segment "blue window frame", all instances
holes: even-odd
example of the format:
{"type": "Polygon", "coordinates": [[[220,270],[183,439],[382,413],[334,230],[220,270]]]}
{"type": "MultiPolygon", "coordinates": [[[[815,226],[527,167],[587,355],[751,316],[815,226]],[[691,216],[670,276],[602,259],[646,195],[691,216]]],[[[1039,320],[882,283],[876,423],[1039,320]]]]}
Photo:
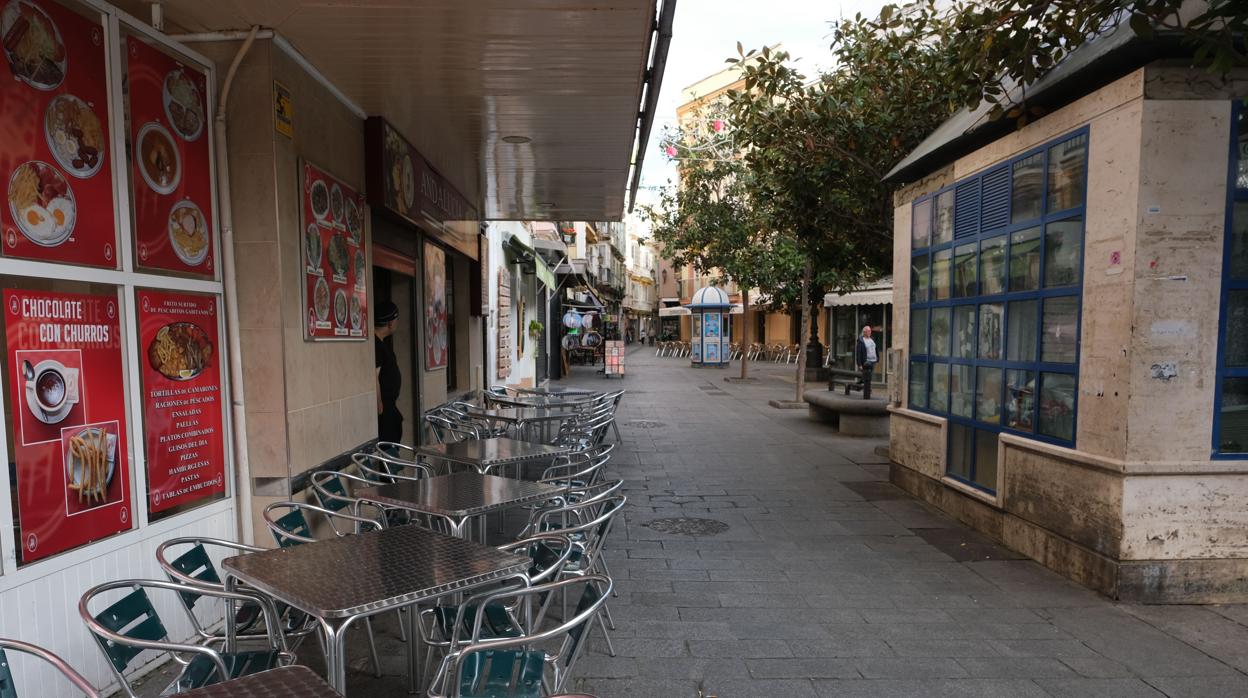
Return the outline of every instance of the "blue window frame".
{"type": "Polygon", "coordinates": [[[1219,326],[1219,345],[1213,432],[1212,454],[1215,459],[1248,459],[1248,111],[1240,101],[1232,104],[1227,210],[1219,326]]]}
{"type": "MultiPolygon", "coordinates": [[[[1086,189],[1089,136],[1083,127],[912,203],[911,317],[923,320],[911,329],[909,407],[949,419],[948,475],[984,490],[996,491],[997,436],[1004,431],[1060,445],[1075,446],[1086,189]]],[[[1245,343],[1245,393],[1248,406],[1248,347],[1245,343]]],[[[1248,278],[1245,274],[1245,310],[1248,314],[1248,278]]]]}

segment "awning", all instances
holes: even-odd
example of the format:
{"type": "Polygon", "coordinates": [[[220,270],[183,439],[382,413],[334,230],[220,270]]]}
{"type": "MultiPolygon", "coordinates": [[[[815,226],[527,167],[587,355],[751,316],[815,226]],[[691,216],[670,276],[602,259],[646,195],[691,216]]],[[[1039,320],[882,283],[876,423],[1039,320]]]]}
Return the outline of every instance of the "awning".
{"type": "Polygon", "coordinates": [[[659,309],[659,317],[681,316],[690,315],[691,311],[687,308],[678,306],[676,307],[663,307],[659,309]]]}
{"type": "Polygon", "coordinates": [[[552,255],[555,259],[565,257],[567,253],[567,246],[564,242],[555,240],[549,240],[541,238],[532,238],[531,243],[534,249],[541,253],[552,255]]]}
{"type": "Polygon", "coordinates": [[[503,242],[505,247],[509,247],[523,256],[523,264],[533,263],[535,276],[549,289],[555,289],[557,285],[554,274],[541,256],[537,254],[530,244],[513,233],[506,232],[503,242]]]}
{"type": "Polygon", "coordinates": [[[885,305],[893,303],[893,291],[889,289],[874,289],[841,294],[825,293],[824,302],[825,307],[868,305],[885,305]]]}

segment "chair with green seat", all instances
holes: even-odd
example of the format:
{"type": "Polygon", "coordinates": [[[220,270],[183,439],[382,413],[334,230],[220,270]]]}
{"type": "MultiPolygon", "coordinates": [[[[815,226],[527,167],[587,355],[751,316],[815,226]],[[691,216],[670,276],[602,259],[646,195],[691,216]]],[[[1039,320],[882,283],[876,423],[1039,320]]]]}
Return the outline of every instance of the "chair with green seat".
{"type": "MultiPolygon", "coordinates": [[[[226,555],[261,552],[264,548],[222,539],[197,537],[179,537],[161,542],[156,551],[157,561],[170,581],[188,588],[177,595],[202,644],[223,642],[226,635],[210,632],[196,613],[196,608],[202,596],[194,590],[200,586],[225,592],[225,586],[208,549],[224,550],[226,555]],[[185,550],[174,556],[175,550],[184,546],[185,550]]],[[[307,615],[284,604],[273,602],[262,594],[254,592],[262,600],[239,605],[235,612],[235,628],[236,638],[244,641],[265,638],[265,632],[250,632],[262,626],[262,602],[271,602],[273,611],[282,623],[278,629],[287,639],[296,638],[295,646],[315,629],[308,621],[307,615]]],[[[243,593],[254,593],[248,589],[243,593]]]]}
{"type": "MultiPolygon", "coordinates": [[[[313,528],[304,512],[318,513],[327,520],[330,528],[336,536],[341,537],[355,533],[362,533],[382,529],[382,524],[375,520],[300,502],[283,501],[270,504],[263,509],[262,516],[279,547],[285,548],[317,542],[313,528]],[[339,527],[351,526],[355,530],[339,531],[339,527]]],[[[371,619],[367,616],[364,620],[375,677],[381,678],[380,664],[371,619]]]]}
{"type": "Polygon", "coordinates": [[[0,698],[20,698],[24,695],[45,695],[50,688],[42,684],[38,693],[31,692],[26,694],[18,693],[15,679],[6,650],[11,650],[36,657],[51,665],[81,692],[87,698],[99,698],[100,694],[95,689],[87,680],[65,661],[55,654],[39,646],[17,640],[0,638],[0,698]]]}
{"type": "Polygon", "coordinates": [[[476,614],[472,633],[467,640],[455,640],[434,677],[428,694],[430,698],[536,698],[561,691],[568,683],[577,660],[584,649],[585,627],[601,610],[612,590],[612,581],[603,575],[590,575],[577,579],[568,579],[517,590],[506,590],[481,598],[481,604],[516,602],[527,596],[549,596],[571,587],[584,589],[573,617],[547,630],[537,629],[520,637],[483,640],[481,634],[484,614],[476,614]],[[558,639],[558,648],[552,652],[542,646],[558,639]]]}
{"type": "MultiPolygon", "coordinates": [[[[134,659],[147,650],[168,652],[183,669],[161,695],[168,695],[291,664],[296,658],[286,650],[284,638],[273,630],[280,622],[268,604],[260,605],[264,614],[268,643],[263,649],[232,652],[224,652],[205,645],[170,642],[166,628],[147,593],[151,589],[182,593],[188,589],[182,585],[162,580],[120,580],[95,586],[84,594],[79,603],[79,614],[93,636],[118,680],[125,696],[136,698],[136,694],[124,675],[134,659]],[[95,615],[90,610],[90,604],[96,597],[118,590],[129,590],[126,594],[95,615]]],[[[249,594],[196,587],[195,594],[246,603],[257,601],[257,597],[249,594]]]]}
{"type": "MultiPolygon", "coordinates": [[[[421,611],[421,641],[427,649],[425,674],[436,650],[448,651],[451,643],[452,628],[458,628],[461,638],[469,637],[478,612],[485,611],[481,631],[486,639],[517,637],[539,625],[549,598],[544,595],[539,598],[541,608],[526,614],[522,606],[499,603],[482,606],[478,603],[481,597],[497,593],[497,589],[470,597],[459,605],[434,606],[421,611]]],[[[576,548],[567,537],[559,533],[547,533],[501,545],[495,549],[503,552],[527,554],[533,562],[526,574],[525,586],[534,586],[557,579],[576,548]]]]}

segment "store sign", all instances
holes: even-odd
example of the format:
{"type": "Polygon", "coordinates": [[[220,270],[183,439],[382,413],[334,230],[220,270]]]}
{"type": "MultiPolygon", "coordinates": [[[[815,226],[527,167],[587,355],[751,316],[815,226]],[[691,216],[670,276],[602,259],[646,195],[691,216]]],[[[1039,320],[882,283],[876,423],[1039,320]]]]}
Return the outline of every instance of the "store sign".
{"type": "Polygon", "coordinates": [[[401,134],[381,117],[369,117],[365,128],[367,172],[366,180],[369,203],[427,231],[430,235],[474,261],[478,259],[478,211],[446,178],[439,174],[401,134]]]}
{"type": "Polygon", "coordinates": [[[211,151],[208,137],[207,84],[205,73],[181,63],[158,49],[132,36],[126,39],[133,164],[134,223],[138,264],[143,267],[212,276],[214,267],[211,151]]]}
{"type": "Polygon", "coordinates": [[[301,163],[301,187],[304,275],[304,309],[305,337],[312,340],[364,340],[367,323],[367,263],[364,234],[364,200],[357,191],[320,168],[305,161],[301,163]]]}
{"type": "Polygon", "coordinates": [[[118,302],[114,295],[88,295],[8,289],[4,291],[6,340],[9,360],[11,424],[22,562],[34,561],[132,527],[122,351],[118,302]]]}
{"type": "Polygon", "coordinates": [[[142,369],[145,440],[150,511],[157,512],[225,492],[225,446],[223,428],[223,401],[216,297],[205,295],[140,290],[137,294],[142,369]]]}
{"type": "Polygon", "coordinates": [[[3,237],[0,251],[4,256],[112,268],[116,266],[115,212],[110,131],[108,101],[107,56],[103,26],[54,2],[39,0],[9,0],[0,11],[0,29],[5,57],[0,74],[0,181],[4,182],[8,200],[0,209],[3,237]]]}

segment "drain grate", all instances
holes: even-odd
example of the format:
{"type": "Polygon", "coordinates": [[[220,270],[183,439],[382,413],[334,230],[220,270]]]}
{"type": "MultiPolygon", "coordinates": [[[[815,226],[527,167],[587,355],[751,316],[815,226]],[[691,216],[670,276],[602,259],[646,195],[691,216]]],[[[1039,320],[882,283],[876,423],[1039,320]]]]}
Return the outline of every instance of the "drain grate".
{"type": "Polygon", "coordinates": [[[672,534],[695,536],[707,536],[720,534],[730,529],[729,525],[721,521],[701,518],[679,517],[657,519],[641,524],[657,532],[672,534]]]}
{"type": "Polygon", "coordinates": [[[638,429],[656,429],[666,426],[664,423],[656,421],[644,420],[634,420],[627,423],[627,426],[638,429]]]}

